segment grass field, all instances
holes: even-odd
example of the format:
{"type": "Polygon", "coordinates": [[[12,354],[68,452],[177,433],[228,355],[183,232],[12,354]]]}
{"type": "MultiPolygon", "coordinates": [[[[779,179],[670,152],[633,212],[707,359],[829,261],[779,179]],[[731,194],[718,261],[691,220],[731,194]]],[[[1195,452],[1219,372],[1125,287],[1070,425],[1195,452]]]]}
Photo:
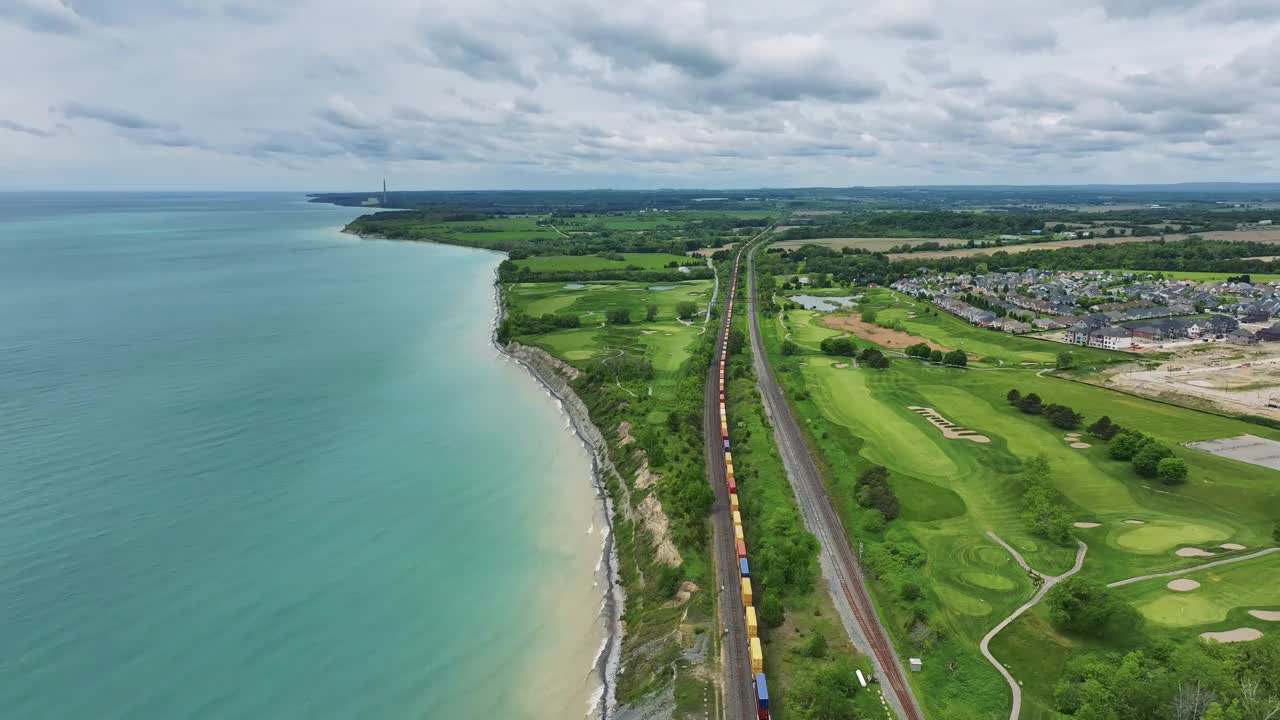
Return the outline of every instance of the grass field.
{"type": "MultiPolygon", "coordinates": [[[[1032,593],[1031,583],[1004,550],[984,536],[989,529],[1022,551],[1034,568],[1054,574],[1069,568],[1074,550],[1033,535],[1021,515],[1020,460],[1043,454],[1051,464],[1054,484],[1075,520],[1100,522],[1100,527],[1074,531],[1090,548],[1081,575],[1105,582],[1204,562],[1174,555],[1178,547],[1236,542],[1252,547],[1268,546],[1271,525],[1280,513],[1280,480],[1275,472],[1180,447],[1178,442],[1251,433],[1279,439],[1277,431],[1041,375],[1021,362],[1051,363],[1059,347],[971,327],[946,314],[924,316],[911,300],[882,291],[871,299],[881,309],[876,321],[895,320],[920,337],[1002,361],[1004,366],[958,370],[897,358],[886,371],[835,367],[836,359],[809,352],[787,358],[777,352],[780,336],[789,331],[796,342],[816,346],[827,329],[815,325],[812,313],[789,310],[790,328],[777,317],[766,323],[778,374],[821,455],[832,496],[854,539],[911,541],[925,550],[926,598],[946,631],[935,648],[916,647],[903,629],[908,617],[895,587],[877,586],[880,605],[903,653],[923,653],[926,670],[913,678],[931,716],[946,717],[967,712],[1008,713],[1008,688],[976,651],[980,637],[1032,593]],[[1131,465],[1110,459],[1103,442],[1085,436],[1094,447],[1075,450],[1044,418],[1025,415],[1008,405],[1004,396],[1011,387],[1078,409],[1089,423],[1104,413],[1123,426],[1136,428],[1170,446],[1189,465],[1189,483],[1173,491],[1135,475],[1131,465]],[[872,462],[889,468],[902,513],[882,535],[864,526],[866,511],[856,503],[853,478],[872,462]],[[930,406],[950,421],[991,437],[989,445],[949,439],[907,406],[930,406]],[[1126,519],[1145,520],[1145,525],[1125,524],[1126,519]]],[[[999,635],[993,651],[1025,682],[1029,718],[1045,710],[1052,701],[1052,677],[1073,650],[1072,641],[1055,633],[1036,612],[999,635]]],[[[1114,354],[1093,350],[1100,361],[1114,354]]]]}
{"type": "MultiPolygon", "coordinates": [[[[856,316],[865,308],[875,311],[875,322],[880,325],[896,327],[923,340],[927,339],[951,349],[960,349],[982,358],[976,364],[987,366],[1007,366],[1014,365],[1052,367],[1059,352],[1070,350],[1080,365],[1089,366],[1132,360],[1129,354],[1085,347],[1071,346],[1033,338],[1014,336],[998,331],[976,327],[930,304],[890,290],[881,288],[858,290],[863,296],[857,310],[849,311],[856,316]]],[[[818,322],[820,316],[810,312],[792,310],[787,313],[792,325],[790,330],[799,342],[801,336],[814,337],[813,333],[803,327],[822,327],[818,322]]]]}
{"type": "Polygon", "coordinates": [[[1134,605],[1153,626],[1164,634],[1187,639],[1205,631],[1215,631],[1250,626],[1266,632],[1280,633],[1280,623],[1255,618],[1247,614],[1248,609],[1264,610],[1280,608],[1280,554],[1272,554],[1258,558],[1178,576],[1200,582],[1200,587],[1187,591],[1175,591],[1166,587],[1171,578],[1159,578],[1121,587],[1116,592],[1134,605]]]}
{"type": "MultiPolygon", "coordinates": [[[[1120,270],[1110,270],[1109,272],[1161,273],[1167,278],[1193,280],[1205,282],[1222,282],[1233,276],[1238,276],[1242,273],[1230,273],[1183,271],[1159,270],[1120,270]]],[[[1248,273],[1252,282],[1267,282],[1280,280],[1280,273],[1248,273]]]]}
{"type": "Polygon", "coordinates": [[[662,253],[622,253],[623,260],[610,259],[596,255],[569,255],[537,256],[515,261],[516,265],[522,268],[527,267],[534,272],[591,271],[602,270],[621,270],[632,267],[648,270],[662,269],[671,263],[694,266],[702,264],[699,259],[687,256],[662,253]]]}

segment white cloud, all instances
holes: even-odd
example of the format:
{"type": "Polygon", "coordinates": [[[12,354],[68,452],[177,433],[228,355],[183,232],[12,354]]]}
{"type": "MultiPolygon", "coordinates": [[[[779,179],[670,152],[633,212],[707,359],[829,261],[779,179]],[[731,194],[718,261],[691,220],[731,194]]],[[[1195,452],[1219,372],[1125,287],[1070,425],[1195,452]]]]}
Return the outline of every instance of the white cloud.
{"type": "Polygon", "coordinates": [[[1260,0],[1088,0],[1083,4],[1034,0],[1003,5],[996,17],[986,0],[878,0],[855,14],[829,0],[715,2],[695,0],[545,0],[535,6],[513,0],[383,2],[358,12],[344,0],[290,0],[266,4],[229,0],[0,0],[0,64],[12,69],[0,91],[0,167],[24,170],[0,175],[0,186],[85,187],[108,175],[116,187],[176,187],[338,189],[370,186],[385,175],[404,188],[616,186],[1078,182],[1274,178],[1280,170],[1280,140],[1270,121],[1280,109],[1280,43],[1272,22],[1280,5],[1260,0]]]}

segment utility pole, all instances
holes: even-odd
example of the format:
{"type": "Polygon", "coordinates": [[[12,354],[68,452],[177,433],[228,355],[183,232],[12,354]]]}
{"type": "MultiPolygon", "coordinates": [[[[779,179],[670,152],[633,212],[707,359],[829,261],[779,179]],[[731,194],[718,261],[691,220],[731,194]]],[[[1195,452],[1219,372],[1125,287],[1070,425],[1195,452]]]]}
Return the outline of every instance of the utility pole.
{"type": "Polygon", "coordinates": [[[386,181],[384,177],[383,181],[382,198],[382,205],[385,207],[388,201],[387,198],[387,190],[386,181]]]}

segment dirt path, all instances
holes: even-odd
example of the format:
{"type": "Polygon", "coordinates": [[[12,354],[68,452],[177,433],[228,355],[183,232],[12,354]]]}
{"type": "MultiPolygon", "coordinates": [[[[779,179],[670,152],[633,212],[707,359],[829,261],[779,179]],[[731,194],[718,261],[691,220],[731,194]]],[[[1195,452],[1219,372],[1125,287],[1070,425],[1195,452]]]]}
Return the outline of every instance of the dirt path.
{"type": "Polygon", "coordinates": [[[1107,587],[1111,588],[1118,587],[1150,579],[1180,575],[1226,564],[1238,562],[1264,556],[1276,552],[1280,552],[1280,547],[1272,547],[1244,555],[1224,559],[1182,569],[1134,577],[1108,583],[1107,587]]]}
{"type": "Polygon", "coordinates": [[[1007,543],[993,532],[987,531],[987,536],[1005,548],[1020,566],[1029,572],[1035,573],[1043,578],[1044,582],[1032,598],[1017,609],[985,635],[980,643],[980,651],[1005,679],[1011,691],[1012,701],[1010,720],[1018,720],[1022,698],[1021,687],[1013,676],[992,654],[988,648],[991,640],[1021,615],[1039,602],[1056,583],[1073,575],[1081,569],[1087,550],[1087,545],[1079,540],[1075,561],[1072,568],[1060,575],[1054,576],[1045,575],[1033,569],[1018,551],[1007,543]]]}

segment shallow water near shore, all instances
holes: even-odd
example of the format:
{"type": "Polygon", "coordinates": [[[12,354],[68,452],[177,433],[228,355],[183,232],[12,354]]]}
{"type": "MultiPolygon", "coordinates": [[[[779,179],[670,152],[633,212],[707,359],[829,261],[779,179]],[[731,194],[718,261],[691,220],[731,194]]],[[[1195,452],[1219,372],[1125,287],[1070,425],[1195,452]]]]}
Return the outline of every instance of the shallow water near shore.
{"type": "Polygon", "coordinates": [[[583,718],[597,685],[592,664],[603,640],[599,562],[605,524],[591,483],[589,457],[553,397],[490,344],[496,254],[429,244],[363,241],[337,231],[360,210],[311,204],[292,194],[0,194],[0,471],[0,637],[5,649],[0,718],[283,718],[426,717],[583,718]]]}

